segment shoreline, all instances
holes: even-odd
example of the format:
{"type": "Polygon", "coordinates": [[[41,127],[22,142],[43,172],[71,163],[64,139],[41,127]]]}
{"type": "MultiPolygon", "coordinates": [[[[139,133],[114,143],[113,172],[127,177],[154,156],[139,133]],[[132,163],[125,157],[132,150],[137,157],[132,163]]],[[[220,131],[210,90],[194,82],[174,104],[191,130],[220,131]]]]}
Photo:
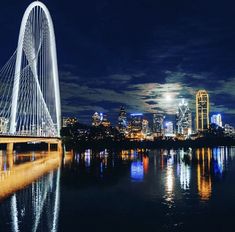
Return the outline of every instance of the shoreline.
{"type": "Polygon", "coordinates": [[[71,140],[72,141],[63,141],[67,151],[68,150],[75,149],[75,150],[94,149],[118,149],[116,150],[125,149],[129,149],[144,148],[148,149],[154,148],[158,149],[159,148],[168,149],[191,148],[209,147],[228,146],[235,146],[235,139],[231,138],[227,138],[221,137],[223,138],[201,138],[194,140],[176,140],[178,141],[170,140],[166,140],[144,141],[104,141],[106,140],[98,141],[80,141],[76,142],[71,140]]]}
{"type": "MultiPolygon", "coordinates": [[[[148,149],[163,149],[198,148],[207,147],[230,146],[235,146],[235,138],[225,137],[204,137],[194,140],[166,140],[144,141],[133,141],[123,140],[119,141],[107,140],[99,140],[77,141],[70,138],[62,138],[63,144],[65,147],[66,151],[73,150],[81,151],[88,149],[95,149],[99,150],[106,149],[116,150],[135,149],[139,148],[148,149]]],[[[33,151],[31,150],[43,151],[48,149],[47,144],[43,143],[39,144],[17,144],[14,146],[15,150],[20,151],[33,151]]],[[[0,149],[5,150],[6,148],[3,144],[0,149]]],[[[52,147],[52,151],[57,149],[52,147]]]]}

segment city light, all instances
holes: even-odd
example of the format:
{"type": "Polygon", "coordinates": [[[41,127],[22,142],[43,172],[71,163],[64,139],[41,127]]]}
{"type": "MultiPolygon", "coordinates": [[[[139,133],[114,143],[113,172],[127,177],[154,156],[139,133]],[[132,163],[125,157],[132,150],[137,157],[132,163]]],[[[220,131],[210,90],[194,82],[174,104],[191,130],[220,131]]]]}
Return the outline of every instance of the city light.
{"type": "Polygon", "coordinates": [[[235,136],[234,111],[235,70],[233,62],[235,58],[234,27],[235,1],[228,5],[225,1],[203,1],[203,4],[196,1],[158,1],[154,0],[96,1],[92,3],[85,1],[46,1],[56,17],[55,33],[52,17],[46,5],[40,0],[33,0],[22,14],[21,24],[18,20],[26,1],[1,1],[1,38],[0,73],[0,231],[33,232],[83,231],[87,232],[122,231],[187,231],[191,232],[216,231],[232,231],[235,226],[234,216],[235,196],[235,136]],[[15,25],[20,25],[18,40],[15,49],[11,47],[16,30],[15,25]]]}
{"type": "Polygon", "coordinates": [[[131,113],[133,114],[129,114],[132,116],[143,116],[143,113],[131,113]]]}

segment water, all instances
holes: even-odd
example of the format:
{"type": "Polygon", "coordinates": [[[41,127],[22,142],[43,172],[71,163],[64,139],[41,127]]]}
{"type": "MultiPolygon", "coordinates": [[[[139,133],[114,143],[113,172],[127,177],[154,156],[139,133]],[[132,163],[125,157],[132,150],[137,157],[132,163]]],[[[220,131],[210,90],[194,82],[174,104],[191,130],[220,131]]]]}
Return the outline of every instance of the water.
{"type": "Polygon", "coordinates": [[[212,149],[208,148],[182,150],[144,150],[140,149],[117,152],[105,150],[100,152],[90,150],[80,153],[67,152],[63,160],[57,152],[45,153],[31,153],[7,155],[4,152],[0,153],[0,231],[80,231],[223,231],[233,231],[235,224],[234,216],[235,202],[235,147],[219,147],[212,149]]]}

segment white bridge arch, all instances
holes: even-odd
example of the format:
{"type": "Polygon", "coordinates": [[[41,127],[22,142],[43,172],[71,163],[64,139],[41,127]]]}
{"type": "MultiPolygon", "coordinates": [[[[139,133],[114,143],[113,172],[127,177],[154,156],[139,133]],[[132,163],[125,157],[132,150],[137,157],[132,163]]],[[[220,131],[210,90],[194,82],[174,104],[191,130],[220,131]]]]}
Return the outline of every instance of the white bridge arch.
{"type": "Polygon", "coordinates": [[[24,14],[21,24],[17,47],[16,51],[0,72],[0,78],[3,82],[2,86],[0,102],[0,125],[4,125],[0,129],[0,133],[7,133],[13,135],[22,135],[37,136],[56,137],[60,137],[61,118],[60,94],[58,76],[57,57],[55,37],[53,23],[49,12],[46,6],[41,1],[35,1],[29,5],[24,14]]]}

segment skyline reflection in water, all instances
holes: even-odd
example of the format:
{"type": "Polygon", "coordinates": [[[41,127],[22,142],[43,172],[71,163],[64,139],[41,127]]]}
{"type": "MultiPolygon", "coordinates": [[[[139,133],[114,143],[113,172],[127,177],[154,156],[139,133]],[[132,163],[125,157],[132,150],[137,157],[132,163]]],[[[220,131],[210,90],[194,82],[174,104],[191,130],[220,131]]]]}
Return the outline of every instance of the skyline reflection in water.
{"type": "MultiPolygon", "coordinates": [[[[98,151],[88,149],[83,152],[66,152],[63,162],[57,152],[34,152],[22,154],[7,154],[1,150],[0,157],[0,214],[3,215],[0,221],[0,231],[22,231],[70,231],[75,222],[78,217],[83,230],[91,212],[103,212],[102,216],[111,217],[111,215],[127,216],[133,210],[142,215],[151,217],[148,210],[153,210],[152,215],[158,214],[160,231],[168,231],[174,228],[181,228],[188,223],[180,215],[187,214],[188,209],[195,204],[208,203],[214,198],[218,198],[217,189],[231,169],[234,163],[235,148],[231,147],[211,148],[167,150],[160,149],[156,150],[141,149],[131,150],[123,150],[119,152],[106,150],[98,151]]],[[[101,219],[98,213],[96,220],[101,219]]],[[[123,218],[123,225],[127,223],[123,218]]]]}

